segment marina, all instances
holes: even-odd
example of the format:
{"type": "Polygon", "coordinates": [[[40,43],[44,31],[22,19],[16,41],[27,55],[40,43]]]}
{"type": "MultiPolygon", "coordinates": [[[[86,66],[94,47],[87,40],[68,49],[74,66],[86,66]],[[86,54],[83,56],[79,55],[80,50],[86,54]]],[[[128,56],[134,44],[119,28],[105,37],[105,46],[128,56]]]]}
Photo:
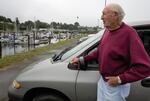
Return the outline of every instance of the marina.
{"type": "Polygon", "coordinates": [[[59,40],[65,40],[70,37],[69,36],[68,32],[67,34],[62,33],[58,35],[56,34],[47,33],[43,34],[44,33],[39,33],[35,35],[34,33],[26,34],[12,34],[4,33],[6,34],[1,33],[0,45],[1,51],[0,49],[1,57],[2,58],[6,56],[13,55],[17,53],[26,52],[33,49],[38,47],[42,47],[47,45],[53,43],[53,44],[59,42],[59,40]]]}

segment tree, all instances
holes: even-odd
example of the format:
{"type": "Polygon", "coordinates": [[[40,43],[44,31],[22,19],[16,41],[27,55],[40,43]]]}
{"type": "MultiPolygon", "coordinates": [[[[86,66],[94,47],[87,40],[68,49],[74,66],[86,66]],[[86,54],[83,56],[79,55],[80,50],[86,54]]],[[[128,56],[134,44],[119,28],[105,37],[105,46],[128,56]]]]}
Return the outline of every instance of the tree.
{"type": "Polygon", "coordinates": [[[56,29],[57,27],[57,23],[55,22],[51,22],[50,26],[52,26],[50,27],[56,29]]]}
{"type": "Polygon", "coordinates": [[[12,30],[14,25],[13,24],[12,20],[9,18],[3,17],[5,16],[0,16],[0,30],[5,31],[12,30]]]}
{"type": "Polygon", "coordinates": [[[20,23],[18,17],[16,17],[15,24],[15,30],[17,33],[19,29],[19,25],[20,23]]]}
{"type": "Polygon", "coordinates": [[[33,27],[34,28],[34,22],[30,21],[30,20],[26,21],[23,24],[21,24],[21,26],[20,26],[21,28],[25,28],[26,30],[31,31],[33,27]],[[25,24],[23,25],[23,24],[25,24]],[[23,27],[24,26],[24,27],[23,27]]]}
{"type": "Polygon", "coordinates": [[[16,24],[19,25],[20,23],[18,17],[16,17],[16,24]]]}
{"type": "Polygon", "coordinates": [[[0,16],[0,22],[5,22],[6,20],[7,19],[3,16],[0,16]]]}
{"type": "Polygon", "coordinates": [[[11,23],[12,23],[12,20],[10,18],[6,18],[6,22],[11,23]]]}
{"type": "Polygon", "coordinates": [[[74,29],[77,30],[78,30],[79,26],[80,26],[78,22],[75,22],[74,25],[74,29]]]}
{"type": "Polygon", "coordinates": [[[76,23],[75,21],[74,26],[79,27],[80,25],[77,21],[76,23]]]}

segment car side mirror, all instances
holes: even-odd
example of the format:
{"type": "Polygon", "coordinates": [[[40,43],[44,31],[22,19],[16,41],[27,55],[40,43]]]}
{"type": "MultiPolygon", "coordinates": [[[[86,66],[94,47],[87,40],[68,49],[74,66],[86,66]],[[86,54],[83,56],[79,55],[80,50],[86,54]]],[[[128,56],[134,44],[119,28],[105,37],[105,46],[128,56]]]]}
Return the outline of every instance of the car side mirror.
{"type": "Polygon", "coordinates": [[[144,87],[150,87],[150,78],[146,78],[141,81],[141,85],[144,87]]]}
{"type": "Polygon", "coordinates": [[[86,70],[86,66],[83,64],[81,64],[80,62],[76,64],[69,63],[68,66],[68,68],[74,70],[86,70]]]}
{"type": "Polygon", "coordinates": [[[79,64],[75,64],[69,63],[68,66],[68,68],[74,70],[78,70],[79,68],[79,64]]]}

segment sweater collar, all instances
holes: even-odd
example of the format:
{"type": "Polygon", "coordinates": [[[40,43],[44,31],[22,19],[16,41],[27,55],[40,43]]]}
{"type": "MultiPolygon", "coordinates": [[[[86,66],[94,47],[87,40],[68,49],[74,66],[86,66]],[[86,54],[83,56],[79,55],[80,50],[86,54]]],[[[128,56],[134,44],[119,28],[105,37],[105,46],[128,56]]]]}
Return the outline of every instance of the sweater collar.
{"type": "Polygon", "coordinates": [[[123,21],[120,26],[116,29],[112,30],[107,29],[108,31],[113,32],[118,30],[124,26],[125,24],[123,21]]]}

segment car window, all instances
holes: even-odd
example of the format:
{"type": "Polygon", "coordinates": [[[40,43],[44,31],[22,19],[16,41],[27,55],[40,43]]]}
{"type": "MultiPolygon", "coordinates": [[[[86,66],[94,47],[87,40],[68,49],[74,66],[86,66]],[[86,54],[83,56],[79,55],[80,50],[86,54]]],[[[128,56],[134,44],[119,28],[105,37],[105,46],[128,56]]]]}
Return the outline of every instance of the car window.
{"type": "Polygon", "coordinates": [[[150,29],[143,29],[141,30],[137,30],[138,33],[143,43],[146,50],[150,57],[150,29]]]}
{"type": "MultiPolygon", "coordinates": [[[[86,63],[87,69],[88,70],[98,70],[98,60],[97,59],[93,59],[93,60],[86,63]]],[[[89,54],[94,51],[98,49],[97,48],[99,44],[99,42],[97,43],[92,47],[88,50],[87,54],[89,54]]]]}
{"type": "Polygon", "coordinates": [[[61,62],[62,61],[68,58],[82,49],[87,46],[92,42],[96,40],[99,40],[100,38],[100,36],[102,36],[103,31],[100,31],[100,32],[96,34],[88,39],[84,41],[75,47],[68,51],[64,54],[63,55],[61,58],[61,62]]]}
{"type": "MultiPolygon", "coordinates": [[[[98,71],[98,63],[97,59],[93,59],[93,60],[87,62],[83,64],[80,64],[81,71],[82,70],[89,70],[92,71],[90,70],[94,71],[92,70],[96,71],[94,70],[98,71]]],[[[99,41],[97,42],[86,50],[87,51],[83,51],[85,52],[80,55],[80,56],[84,56],[91,53],[92,52],[96,50],[97,50],[98,44],[99,46],[99,41]]]]}

